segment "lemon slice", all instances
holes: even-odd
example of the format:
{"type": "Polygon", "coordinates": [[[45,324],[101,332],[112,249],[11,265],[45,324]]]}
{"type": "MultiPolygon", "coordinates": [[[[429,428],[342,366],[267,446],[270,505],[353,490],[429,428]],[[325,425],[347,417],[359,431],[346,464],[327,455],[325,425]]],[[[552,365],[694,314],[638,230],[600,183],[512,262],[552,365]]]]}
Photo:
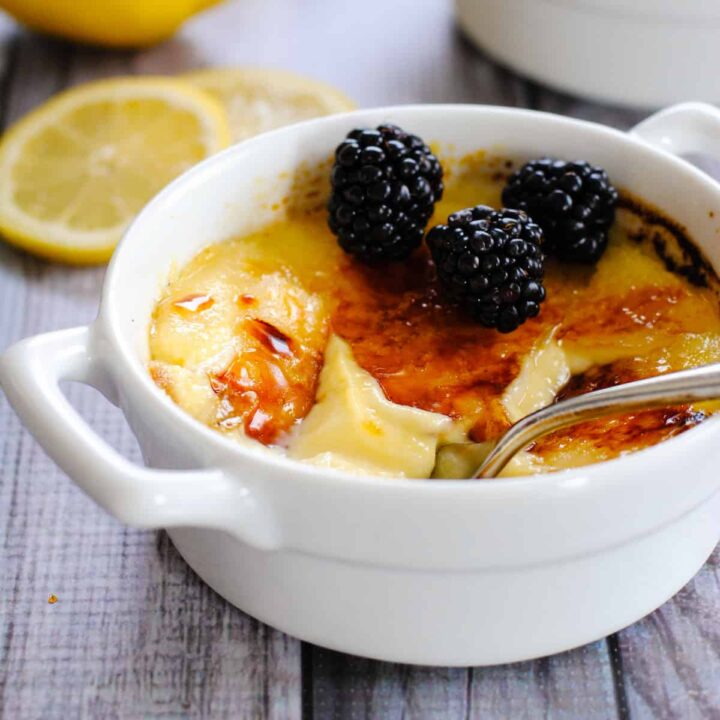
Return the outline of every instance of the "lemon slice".
{"type": "Polygon", "coordinates": [[[192,72],[181,76],[199,88],[215,96],[225,106],[229,119],[234,141],[238,142],[249,137],[275,128],[320,116],[349,111],[356,108],[356,104],[340,91],[329,85],[289,72],[271,69],[249,68],[220,68],[192,72]]]}
{"type": "Polygon", "coordinates": [[[56,260],[78,263],[92,263],[106,261],[132,218],[164,185],[195,163],[229,144],[229,130],[222,106],[210,96],[182,80],[149,77],[113,79],[86,84],[60,94],[17,122],[0,141],[0,232],[8,241],[36,254],[56,260]]]}

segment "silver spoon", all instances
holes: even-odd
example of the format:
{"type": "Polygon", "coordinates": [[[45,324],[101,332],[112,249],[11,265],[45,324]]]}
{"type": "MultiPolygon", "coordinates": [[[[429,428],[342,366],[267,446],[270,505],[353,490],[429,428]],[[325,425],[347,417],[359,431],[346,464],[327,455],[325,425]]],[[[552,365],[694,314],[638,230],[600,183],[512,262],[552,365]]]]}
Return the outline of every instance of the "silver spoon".
{"type": "Polygon", "coordinates": [[[582,422],[637,409],[646,409],[720,398],[720,362],[709,365],[663,375],[595,391],[565,400],[538,410],[515,423],[496,443],[466,443],[446,445],[440,449],[433,477],[445,478],[458,477],[455,471],[465,463],[474,469],[464,477],[475,478],[495,478],[518,452],[546,434],[582,422]]]}

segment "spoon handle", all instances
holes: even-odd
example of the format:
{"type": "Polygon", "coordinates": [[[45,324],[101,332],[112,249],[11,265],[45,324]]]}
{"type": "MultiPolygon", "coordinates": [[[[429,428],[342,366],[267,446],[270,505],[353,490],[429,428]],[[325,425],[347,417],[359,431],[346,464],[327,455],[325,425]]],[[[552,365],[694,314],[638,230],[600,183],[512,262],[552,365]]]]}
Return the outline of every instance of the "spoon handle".
{"type": "Polygon", "coordinates": [[[502,436],[492,451],[475,473],[474,478],[495,478],[516,453],[546,434],[581,422],[640,408],[645,409],[720,398],[720,363],[708,365],[623,384],[580,395],[543,408],[521,419],[502,436]]]}

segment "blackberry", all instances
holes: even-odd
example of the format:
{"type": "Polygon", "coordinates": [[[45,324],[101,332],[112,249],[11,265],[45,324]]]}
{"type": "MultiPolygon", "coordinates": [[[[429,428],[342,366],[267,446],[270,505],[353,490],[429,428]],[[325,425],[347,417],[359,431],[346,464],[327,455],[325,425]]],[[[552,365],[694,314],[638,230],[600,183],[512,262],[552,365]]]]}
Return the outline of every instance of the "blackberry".
{"type": "Polygon", "coordinates": [[[433,258],[441,288],[455,301],[483,325],[506,333],[514,330],[529,318],[537,316],[545,296],[545,289],[543,285],[544,257],[542,249],[543,231],[524,212],[514,209],[495,210],[487,206],[480,205],[450,215],[446,225],[437,225],[427,234],[427,242],[433,258]]]}
{"type": "Polygon", "coordinates": [[[392,125],[381,125],[374,129],[357,129],[350,132],[336,150],[331,176],[332,191],[328,204],[328,224],[343,249],[360,260],[369,263],[387,260],[400,260],[409,256],[421,243],[426,225],[443,191],[442,170],[439,161],[420,138],[392,125]]]}
{"type": "Polygon", "coordinates": [[[568,162],[546,158],[529,162],[512,174],[502,193],[503,204],[508,207],[520,209],[529,214],[543,229],[546,241],[545,251],[562,259],[585,263],[596,263],[607,247],[609,229],[613,222],[619,194],[610,183],[606,171],[583,161],[568,162]]]}

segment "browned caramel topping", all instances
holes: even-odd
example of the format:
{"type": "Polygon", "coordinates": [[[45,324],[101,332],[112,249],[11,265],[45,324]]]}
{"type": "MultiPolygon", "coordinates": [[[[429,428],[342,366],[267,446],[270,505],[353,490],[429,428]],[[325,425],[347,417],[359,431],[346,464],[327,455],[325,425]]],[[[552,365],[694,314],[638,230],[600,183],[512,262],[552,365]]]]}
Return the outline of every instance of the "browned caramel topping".
{"type": "Polygon", "coordinates": [[[173,302],[173,306],[182,310],[194,313],[209,309],[214,303],[214,299],[208,295],[202,294],[192,294],[173,302]]]}
{"type": "MultiPolygon", "coordinates": [[[[705,419],[705,414],[686,406],[641,411],[579,424],[569,429],[551,434],[536,443],[533,450],[542,456],[566,448],[569,441],[586,443],[602,450],[605,457],[616,457],[622,453],[655,444],[697,425],[705,419]]],[[[620,361],[592,369],[573,378],[558,396],[560,400],[639,379],[630,361],[620,361]]]]}
{"type": "MultiPolygon", "coordinates": [[[[420,252],[407,263],[384,267],[381,273],[348,260],[338,275],[341,279],[334,291],[338,303],[332,319],[333,329],[350,343],[358,363],[379,381],[389,400],[465,419],[472,441],[498,438],[509,426],[501,397],[537,341],[557,327],[556,339],[566,342],[611,344],[617,339],[658,332],[670,337],[685,330],[694,305],[689,287],[676,284],[664,286],[647,285],[614,292],[591,282],[593,272],[581,269],[568,276],[568,269],[550,259],[545,283],[549,294],[539,317],[529,321],[508,336],[480,327],[440,298],[428,256],[420,252]]],[[[655,439],[678,432],[678,425],[666,426],[658,420],[658,429],[651,431],[646,419],[627,421],[628,431],[619,435],[617,444],[630,441],[631,426],[651,444],[655,439]]],[[[585,387],[583,391],[640,378],[631,362],[611,366],[619,376],[585,387]]],[[[582,377],[573,387],[579,388],[578,382],[588,384],[590,377],[582,377]]]]}
{"type": "Polygon", "coordinates": [[[473,437],[479,440],[496,436],[508,425],[499,400],[506,387],[516,376],[522,359],[543,332],[553,312],[542,312],[543,321],[528,321],[511,335],[502,335],[493,330],[482,328],[440,299],[428,254],[420,253],[407,262],[385,267],[382,272],[348,261],[341,271],[343,282],[336,290],[338,304],[332,319],[333,329],[350,343],[358,363],[378,380],[389,400],[456,417],[473,417],[473,437]]]}
{"type": "Polygon", "coordinates": [[[679,434],[703,421],[706,416],[685,406],[683,407],[642,411],[621,416],[579,424],[568,430],[552,434],[538,441],[533,448],[533,452],[542,456],[554,453],[567,447],[570,442],[585,442],[601,450],[606,458],[616,457],[623,453],[640,449],[652,445],[679,434]]]}
{"type": "Polygon", "coordinates": [[[565,387],[559,392],[557,397],[558,401],[584,394],[597,390],[641,379],[633,370],[631,364],[626,361],[619,361],[600,366],[594,367],[584,373],[572,377],[565,387]]]}
{"type": "Polygon", "coordinates": [[[245,306],[247,307],[255,305],[257,303],[256,299],[253,295],[249,294],[242,294],[238,296],[237,301],[240,306],[245,306]]]}
{"type": "Polygon", "coordinates": [[[272,444],[297,421],[305,416],[312,405],[321,364],[321,355],[297,344],[271,323],[253,318],[246,318],[243,322],[251,339],[250,346],[239,353],[224,371],[210,378],[212,390],[222,399],[220,425],[228,430],[242,424],[247,435],[266,444],[272,444]]]}
{"type": "Polygon", "coordinates": [[[635,332],[644,328],[650,331],[660,325],[666,333],[677,333],[683,330],[681,317],[676,317],[672,311],[675,306],[689,295],[688,290],[680,286],[673,287],[643,287],[632,289],[621,295],[610,295],[593,298],[592,307],[581,304],[570,307],[557,339],[580,340],[601,334],[609,335],[635,332]]]}
{"type": "Polygon", "coordinates": [[[291,344],[291,339],[272,324],[259,319],[251,318],[246,320],[246,324],[250,333],[264,345],[269,350],[274,354],[288,357],[292,355],[291,344]]]}

